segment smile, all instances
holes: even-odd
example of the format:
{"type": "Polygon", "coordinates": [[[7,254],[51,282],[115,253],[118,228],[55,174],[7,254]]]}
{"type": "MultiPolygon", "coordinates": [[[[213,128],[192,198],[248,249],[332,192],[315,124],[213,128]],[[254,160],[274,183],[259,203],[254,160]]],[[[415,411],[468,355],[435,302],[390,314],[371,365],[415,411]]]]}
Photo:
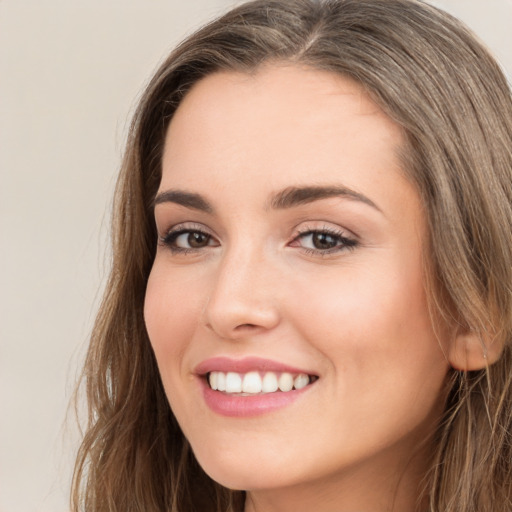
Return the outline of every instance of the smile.
{"type": "Polygon", "coordinates": [[[235,359],[227,357],[214,357],[200,363],[193,371],[197,377],[205,404],[216,414],[229,417],[251,417],[269,413],[289,406],[307,394],[310,389],[314,387],[319,376],[303,368],[293,367],[281,362],[255,357],[246,357],[242,359],[235,359]]]}
{"type": "Polygon", "coordinates": [[[245,396],[258,395],[279,392],[288,392],[294,390],[299,390],[305,387],[317,378],[303,373],[295,374],[288,372],[277,372],[269,371],[265,372],[251,371],[245,373],[213,371],[209,373],[207,378],[209,385],[212,390],[224,392],[228,394],[235,394],[239,396],[245,396]]]}

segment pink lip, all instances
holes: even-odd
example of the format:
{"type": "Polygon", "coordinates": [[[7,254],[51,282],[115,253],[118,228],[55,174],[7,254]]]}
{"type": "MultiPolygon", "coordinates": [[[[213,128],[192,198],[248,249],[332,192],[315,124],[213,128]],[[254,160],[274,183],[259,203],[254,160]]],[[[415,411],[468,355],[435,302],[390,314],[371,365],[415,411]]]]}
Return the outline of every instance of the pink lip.
{"type": "Polygon", "coordinates": [[[312,372],[302,369],[292,367],[276,361],[255,357],[248,357],[241,359],[233,359],[226,357],[215,357],[201,362],[195,369],[195,373],[199,375],[205,375],[210,372],[214,371],[229,372],[246,373],[250,371],[259,371],[286,372],[296,374],[303,373],[313,375],[312,372]]]}
{"type": "Polygon", "coordinates": [[[214,412],[223,416],[232,417],[253,417],[272,412],[290,405],[303,395],[308,392],[314,383],[299,390],[294,390],[287,392],[279,392],[248,396],[230,395],[223,392],[212,390],[207,383],[206,374],[213,371],[245,373],[252,371],[260,371],[287,372],[295,374],[305,373],[311,375],[312,373],[304,370],[266,359],[252,357],[236,360],[225,357],[216,357],[204,361],[195,368],[206,405],[214,412]]]}

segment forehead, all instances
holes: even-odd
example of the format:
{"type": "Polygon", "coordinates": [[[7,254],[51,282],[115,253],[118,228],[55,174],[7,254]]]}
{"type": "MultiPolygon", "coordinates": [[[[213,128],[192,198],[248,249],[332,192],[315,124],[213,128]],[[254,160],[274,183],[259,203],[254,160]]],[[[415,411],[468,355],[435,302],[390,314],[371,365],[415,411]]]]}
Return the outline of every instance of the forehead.
{"type": "MultiPolygon", "coordinates": [[[[187,129],[219,131],[219,135],[235,125],[244,133],[255,123],[276,129],[270,133],[274,140],[281,135],[283,139],[293,126],[304,131],[304,135],[313,138],[313,128],[336,128],[335,132],[341,134],[345,131],[352,133],[362,128],[367,129],[369,121],[375,126],[380,125],[380,136],[386,133],[392,137],[401,138],[400,128],[387,117],[360,84],[345,76],[305,66],[266,64],[251,74],[223,71],[207,76],[194,85],[181,103],[171,122],[168,132],[167,147],[172,144],[175,137],[180,138],[180,132],[187,129]],[[350,115],[350,125],[345,122],[350,115]]],[[[260,133],[258,137],[262,143],[265,133],[260,133]]]]}
{"type": "Polygon", "coordinates": [[[185,109],[192,103],[205,109],[209,115],[222,114],[222,109],[215,109],[217,101],[221,101],[224,108],[229,106],[239,109],[239,101],[251,96],[251,102],[245,105],[247,114],[254,106],[263,114],[269,98],[272,97],[281,98],[280,113],[293,114],[298,105],[304,113],[310,111],[304,103],[306,97],[311,108],[318,108],[324,105],[343,104],[344,109],[350,108],[361,115],[378,115],[386,117],[380,108],[370,97],[359,83],[348,77],[339,74],[302,65],[273,63],[263,65],[251,73],[246,73],[231,71],[219,71],[207,76],[195,84],[182,101],[178,111],[185,109]]]}
{"type": "Polygon", "coordinates": [[[394,178],[402,174],[397,150],[402,147],[404,138],[401,128],[393,122],[354,80],[329,72],[291,65],[264,66],[253,74],[221,72],[210,75],[196,84],[184,99],[171,122],[166,137],[161,188],[184,187],[206,192],[230,185],[236,187],[250,183],[252,196],[260,191],[304,184],[325,185],[338,181],[357,191],[375,189],[391,170],[394,178]]]}

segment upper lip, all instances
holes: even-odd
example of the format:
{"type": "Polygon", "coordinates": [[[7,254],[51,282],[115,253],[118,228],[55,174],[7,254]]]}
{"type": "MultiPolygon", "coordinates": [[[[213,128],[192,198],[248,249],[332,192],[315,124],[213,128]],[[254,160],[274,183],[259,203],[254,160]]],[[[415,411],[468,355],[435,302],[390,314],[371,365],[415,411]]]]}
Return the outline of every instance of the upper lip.
{"type": "Polygon", "coordinates": [[[195,369],[195,373],[199,375],[205,375],[213,371],[227,372],[246,373],[251,371],[272,372],[284,372],[296,374],[301,374],[316,375],[310,371],[290,366],[280,362],[257,357],[247,357],[240,359],[234,359],[227,357],[215,357],[206,360],[199,363],[195,369]]]}

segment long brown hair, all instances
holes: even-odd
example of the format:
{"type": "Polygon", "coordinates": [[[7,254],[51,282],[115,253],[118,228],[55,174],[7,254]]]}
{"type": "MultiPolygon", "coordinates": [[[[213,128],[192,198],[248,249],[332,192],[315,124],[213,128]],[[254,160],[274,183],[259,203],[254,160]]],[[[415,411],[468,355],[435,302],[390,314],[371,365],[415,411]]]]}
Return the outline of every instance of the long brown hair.
{"type": "Polygon", "coordinates": [[[114,199],[112,269],[93,332],[83,374],[88,403],[88,420],[75,468],[72,498],[72,511],[176,512],[241,510],[244,493],[227,490],[211,480],[199,467],[169,407],[142,318],[145,289],[157,243],[152,204],[161,177],[161,157],[167,125],[184,96],[203,77],[222,69],[253,73],[263,62],[286,61],[353,77],[406,133],[407,145],[403,152],[404,170],[421,195],[429,226],[428,282],[435,313],[487,340],[491,334],[504,348],[498,362],[478,372],[452,371],[446,410],[435,438],[435,458],[424,484],[432,512],[503,512],[512,510],[512,100],[509,85],[492,56],[458,20],[424,3],[411,0],[258,0],[237,7],[188,38],[164,62],[147,87],[133,119],[114,199]]]}

